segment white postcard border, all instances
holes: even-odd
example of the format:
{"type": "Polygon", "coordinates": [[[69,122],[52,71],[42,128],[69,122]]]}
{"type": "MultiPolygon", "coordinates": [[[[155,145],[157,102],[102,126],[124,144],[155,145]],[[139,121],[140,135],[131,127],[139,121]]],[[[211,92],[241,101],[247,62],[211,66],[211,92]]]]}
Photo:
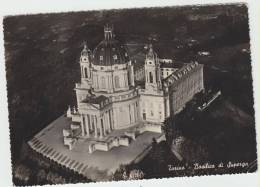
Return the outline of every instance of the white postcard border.
{"type": "MultiPolygon", "coordinates": [[[[0,146],[1,150],[0,159],[0,186],[12,186],[11,168],[10,147],[7,98],[6,85],[5,65],[4,60],[3,29],[2,22],[4,16],[10,15],[25,14],[48,13],[52,12],[81,11],[103,9],[131,8],[142,7],[170,6],[179,5],[191,5],[225,3],[237,3],[239,2],[248,3],[249,9],[250,27],[251,49],[253,72],[253,79],[256,119],[256,131],[259,132],[259,98],[260,100],[259,88],[259,46],[260,42],[259,35],[259,12],[260,4],[258,0],[242,0],[238,1],[234,0],[151,0],[153,1],[145,0],[142,1],[138,0],[98,0],[94,1],[88,0],[80,0],[76,1],[70,0],[46,0],[42,1],[30,0],[9,0],[0,3],[0,14],[1,18],[0,37],[0,85],[1,89],[0,94],[0,101],[1,105],[0,112],[0,146]]],[[[253,187],[259,185],[259,170],[257,173],[249,174],[244,174],[216,176],[190,177],[163,179],[158,179],[135,181],[100,183],[92,183],[83,185],[91,187],[97,186],[118,187],[126,187],[131,186],[135,187],[158,186],[176,186],[180,187],[193,186],[207,187],[232,186],[248,186],[253,187]]],[[[69,184],[67,185],[56,185],[59,186],[83,186],[82,184],[69,184]]],[[[259,138],[259,133],[257,137],[259,138]]]]}

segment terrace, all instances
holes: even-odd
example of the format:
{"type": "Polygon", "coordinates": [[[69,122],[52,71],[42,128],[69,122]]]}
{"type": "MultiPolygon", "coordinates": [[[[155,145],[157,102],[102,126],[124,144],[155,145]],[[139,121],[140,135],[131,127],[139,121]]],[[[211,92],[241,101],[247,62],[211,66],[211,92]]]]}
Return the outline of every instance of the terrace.
{"type": "MultiPolygon", "coordinates": [[[[121,164],[128,164],[132,162],[136,162],[142,158],[148,152],[146,151],[150,149],[152,138],[160,139],[164,134],[152,132],[145,132],[135,138],[137,139],[133,141],[127,146],[122,146],[114,147],[109,151],[106,152],[97,150],[93,153],[89,153],[89,146],[92,141],[87,138],[78,138],[72,150],[70,151],[67,146],[64,145],[63,138],[63,129],[68,127],[71,123],[71,119],[61,116],[33,137],[28,143],[31,148],[45,157],[58,163],[59,164],[87,177],[95,181],[106,181],[111,179],[111,176],[121,164]]],[[[116,136],[123,135],[127,130],[117,130],[112,133],[116,136]]],[[[110,137],[104,137],[108,139],[112,137],[110,137]]],[[[103,138],[102,141],[106,141],[103,138]]]]}

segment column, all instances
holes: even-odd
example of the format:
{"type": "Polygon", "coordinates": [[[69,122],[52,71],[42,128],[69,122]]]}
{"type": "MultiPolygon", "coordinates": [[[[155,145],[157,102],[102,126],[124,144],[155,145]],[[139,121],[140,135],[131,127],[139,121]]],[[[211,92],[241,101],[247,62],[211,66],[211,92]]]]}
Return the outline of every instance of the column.
{"type": "Polygon", "coordinates": [[[89,127],[90,131],[93,131],[93,124],[92,126],[93,122],[93,115],[89,115],[88,118],[89,116],[89,127]]]}
{"type": "Polygon", "coordinates": [[[88,120],[89,115],[85,115],[87,116],[84,116],[85,126],[87,136],[91,135],[90,134],[89,129],[89,118],[88,120]]]}
{"type": "Polygon", "coordinates": [[[156,83],[157,85],[157,77],[156,72],[154,72],[152,73],[154,77],[153,78],[153,83],[156,83]]]}
{"type": "Polygon", "coordinates": [[[140,107],[138,104],[138,101],[136,101],[135,105],[136,109],[135,107],[136,111],[136,118],[138,122],[140,118],[139,119],[140,112],[139,108],[140,110],[139,106],[140,107]]]}
{"type": "Polygon", "coordinates": [[[113,115],[114,123],[113,124],[115,129],[115,125],[116,127],[118,122],[117,119],[117,109],[116,107],[113,111],[113,115]]]}
{"type": "Polygon", "coordinates": [[[92,115],[92,128],[91,126],[92,130],[93,132],[95,129],[95,122],[96,118],[95,115],[92,115]]]}
{"type": "Polygon", "coordinates": [[[82,136],[85,136],[85,132],[84,127],[85,126],[84,122],[84,118],[82,114],[81,115],[81,126],[82,136]]]}
{"type": "Polygon", "coordinates": [[[109,110],[108,113],[108,118],[110,126],[110,130],[112,131],[112,122],[111,111],[113,110],[109,110]]]}
{"type": "Polygon", "coordinates": [[[97,131],[97,118],[95,114],[94,116],[94,130],[95,138],[99,137],[98,136],[97,131]]]}
{"type": "Polygon", "coordinates": [[[103,115],[102,119],[103,119],[104,135],[105,134],[106,136],[107,126],[106,115],[106,111],[103,115]]]}
{"type": "Polygon", "coordinates": [[[107,126],[106,122],[105,115],[104,113],[102,116],[102,129],[105,137],[107,135],[106,130],[106,124],[107,126]]]}
{"type": "Polygon", "coordinates": [[[131,80],[131,85],[134,86],[135,86],[134,78],[135,80],[134,75],[134,67],[131,63],[131,74],[130,72],[131,76],[130,74],[131,80]]]}
{"type": "Polygon", "coordinates": [[[84,69],[81,65],[81,72],[82,78],[85,78],[84,69]]]}
{"type": "Polygon", "coordinates": [[[135,103],[132,103],[131,106],[133,119],[133,123],[137,122],[136,121],[135,110],[135,103]]]}
{"type": "Polygon", "coordinates": [[[128,83],[127,84],[128,79],[127,81],[127,76],[128,75],[124,74],[124,84],[125,86],[123,87],[127,87],[128,83]]]}
{"type": "Polygon", "coordinates": [[[136,113],[137,121],[139,121],[140,117],[139,118],[140,114],[140,112],[139,108],[140,110],[139,106],[139,102],[137,100],[135,105],[136,107],[136,113]]]}
{"type": "Polygon", "coordinates": [[[131,125],[132,121],[132,117],[131,108],[131,104],[128,105],[129,117],[129,122],[131,125]]]}
{"type": "MultiPolygon", "coordinates": [[[[169,97],[165,98],[165,105],[164,103],[165,109],[164,108],[165,114],[165,118],[169,117],[170,113],[170,109],[169,102],[170,102],[168,98],[169,97]]],[[[173,105],[173,103],[170,104],[173,105]]]]}
{"type": "Polygon", "coordinates": [[[110,110],[110,114],[111,126],[111,130],[115,129],[114,128],[114,123],[113,114],[113,110],[110,110]]]}
{"type": "Polygon", "coordinates": [[[109,134],[111,131],[111,129],[109,117],[109,112],[106,112],[106,116],[107,128],[109,134]]]}
{"type": "Polygon", "coordinates": [[[101,123],[101,116],[97,116],[97,123],[100,130],[100,134],[99,138],[103,138],[103,131],[101,123]]]}
{"type": "Polygon", "coordinates": [[[134,117],[134,122],[137,122],[137,118],[136,111],[137,110],[136,107],[136,103],[137,102],[133,103],[134,117]]]}
{"type": "Polygon", "coordinates": [[[135,118],[134,117],[133,108],[132,104],[130,104],[130,108],[131,116],[131,123],[134,123],[135,118]]]}
{"type": "Polygon", "coordinates": [[[110,76],[109,79],[110,89],[112,93],[113,91],[113,83],[112,82],[113,76],[110,76]]]}

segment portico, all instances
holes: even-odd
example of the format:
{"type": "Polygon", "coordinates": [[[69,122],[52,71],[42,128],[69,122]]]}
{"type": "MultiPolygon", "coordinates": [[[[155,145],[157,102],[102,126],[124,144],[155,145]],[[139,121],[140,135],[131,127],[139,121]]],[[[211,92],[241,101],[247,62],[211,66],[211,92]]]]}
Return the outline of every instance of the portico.
{"type": "Polygon", "coordinates": [[[113,113],[112,109],[109,109],[100,113],[99,111],[90,111],[86,113],[80,115],[81,120],[80,123],[81,129],[81,133],[82,137],[90,137],[99,138],[101,139],[109,134],[114,128],[113,121],[114,123],[112,115],[113,113]]]}

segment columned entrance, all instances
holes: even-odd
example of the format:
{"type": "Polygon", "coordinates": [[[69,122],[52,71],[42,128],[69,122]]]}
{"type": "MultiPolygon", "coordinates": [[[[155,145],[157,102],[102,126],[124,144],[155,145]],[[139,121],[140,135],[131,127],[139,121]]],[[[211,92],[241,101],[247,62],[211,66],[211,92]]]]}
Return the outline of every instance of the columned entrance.
{"type": "Polygon", "coordinates": [[[101,114],[102,115],[94,114],[87,114],[85,115],[81,114],[81,122],[80,120],[81,128],[81,136],[98,138],[102,138],[108,135],[114,128],[113,112],[112,110],[108,110],[101,114]]]}

